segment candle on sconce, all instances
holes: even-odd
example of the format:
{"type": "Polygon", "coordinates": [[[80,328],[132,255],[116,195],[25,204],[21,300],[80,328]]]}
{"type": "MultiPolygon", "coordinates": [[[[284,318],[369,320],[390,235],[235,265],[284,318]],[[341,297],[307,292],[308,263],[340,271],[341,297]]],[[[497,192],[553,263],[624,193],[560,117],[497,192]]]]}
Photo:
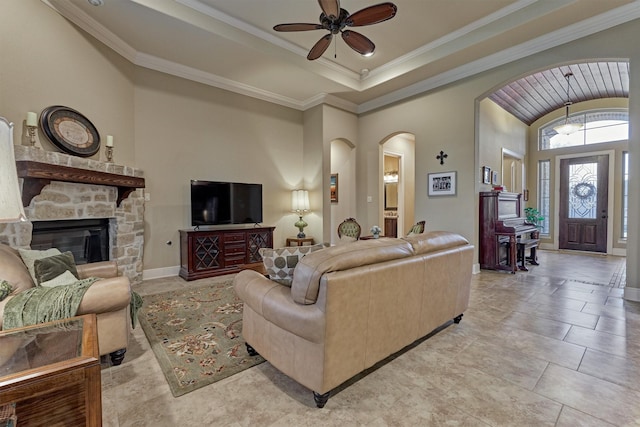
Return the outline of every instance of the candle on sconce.
{"type": "Polygon", "coordinates": [[[33,112],[29,112],[27,113],[26,124],[28,126],[33,126],[33,127],[37,126],[37,113],[33,112]]]}
{"type": "Polygon", "coordinates": [[[113,136],[111,135],[107,135],[106,144],[107,147],[113,147],[113,136]]]}

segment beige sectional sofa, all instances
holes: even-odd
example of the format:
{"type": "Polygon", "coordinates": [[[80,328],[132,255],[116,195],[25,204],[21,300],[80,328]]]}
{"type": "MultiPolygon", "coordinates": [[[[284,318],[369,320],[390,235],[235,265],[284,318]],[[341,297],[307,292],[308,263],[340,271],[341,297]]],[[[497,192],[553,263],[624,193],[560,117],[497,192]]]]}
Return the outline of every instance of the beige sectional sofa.
{"type": "Polygon", "coordinates": [[[385,238],[357,241],[312,252],[300,260],[295,268],[291,288],[272,281],[254,270],[243,270],[234,279],[235,291],[244,302],[243,333],[250,354],[255,351],[284,373],[313,391],[316,405],[323,408],[332,389],[453,319],[457,324],[468,305],[474,248],[464,237],[450,232],[434,231],[399,239],[385,238]]]}

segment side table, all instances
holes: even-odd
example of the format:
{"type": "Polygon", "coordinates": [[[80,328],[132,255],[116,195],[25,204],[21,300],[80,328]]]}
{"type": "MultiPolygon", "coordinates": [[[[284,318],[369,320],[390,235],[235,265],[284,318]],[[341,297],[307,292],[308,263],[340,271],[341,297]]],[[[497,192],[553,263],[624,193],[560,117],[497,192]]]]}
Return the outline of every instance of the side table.
{"type": "Polygon", "coordinates": [[[303,246],[306,244],[310,245],[314,245],[314,238],[310,237],[301,238],[295,237],[291,237],[286,239],[286,246],[303,246]]]}
{"type": "Polygon", "coordinates": [[[14,403],[19,426],[63,425],[68,426],[102,426],[101,399],[101,372],[95,313],[73,318],[4,331],[0,332],[0,407],[14,403]]]}

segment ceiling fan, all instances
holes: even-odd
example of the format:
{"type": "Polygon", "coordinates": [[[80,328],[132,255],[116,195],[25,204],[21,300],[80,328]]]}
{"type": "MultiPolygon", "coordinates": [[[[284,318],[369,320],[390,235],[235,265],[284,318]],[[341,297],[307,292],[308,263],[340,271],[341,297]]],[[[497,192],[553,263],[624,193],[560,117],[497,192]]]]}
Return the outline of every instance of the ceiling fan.
{"type": "Polygon", "coordinates": [[[368,57],[375,51],[375,44],[364,35],[344,28],[371,25],[385,21],[394,17],[398,9],[393,3],[387,2],[364,8],[352,14],[340,7],[339,0],[318,0],[322,12],[319,19],[321,24],[301,23],[294,23],[280,24],[273,27],[274,31],[285,32],[306,31],[322,29],[328,30],[329,34],[322,37],[311,49],[307,56],[307,60],[314,60],[322,56],[330,44],[334,35],[340,33],[347,45],[360,54],[368,57]]]}

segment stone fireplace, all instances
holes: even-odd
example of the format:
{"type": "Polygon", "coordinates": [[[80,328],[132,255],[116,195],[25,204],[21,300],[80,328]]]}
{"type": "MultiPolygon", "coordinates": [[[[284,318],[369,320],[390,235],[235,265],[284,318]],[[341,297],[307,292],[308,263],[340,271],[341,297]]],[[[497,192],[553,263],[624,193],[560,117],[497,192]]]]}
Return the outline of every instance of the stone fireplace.
{"type": "Polygon", "coordinates": [[[21,184],[27,222],[0,224],[0,241],[6,243],[15,248],[31,248],[34,223],[45,221],[48,228],[57,221],[64,223],[69,220],[102,219],[108,221],[108,259],[117,261],[120,273],[129,277],[132,283],[142,282],[144,234],[144,182],[142,170],[69,155],[26,146],[15,146],[15,155],[21,184]]]}

